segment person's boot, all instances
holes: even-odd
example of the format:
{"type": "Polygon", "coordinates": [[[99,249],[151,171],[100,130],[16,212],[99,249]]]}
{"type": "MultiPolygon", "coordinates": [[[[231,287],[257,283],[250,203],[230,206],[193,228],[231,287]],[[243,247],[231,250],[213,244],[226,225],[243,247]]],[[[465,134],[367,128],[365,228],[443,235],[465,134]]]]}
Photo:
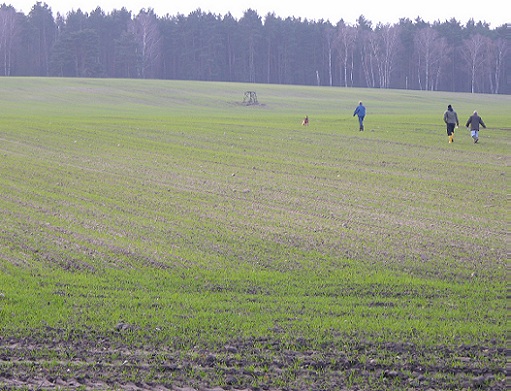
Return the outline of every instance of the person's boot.
{"type": "Polygon", "coordinates": [[[451,135],[449,135],[449,143],[452,143],[453,141],[453,136],[451,135]]]}

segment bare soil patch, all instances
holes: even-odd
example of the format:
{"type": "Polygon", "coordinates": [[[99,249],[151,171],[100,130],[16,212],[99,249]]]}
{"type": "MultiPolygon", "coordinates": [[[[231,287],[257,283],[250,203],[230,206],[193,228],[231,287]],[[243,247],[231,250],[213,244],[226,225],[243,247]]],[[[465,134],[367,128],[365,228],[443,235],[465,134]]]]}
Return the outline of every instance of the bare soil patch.
{"type": "Polygon", "coordinates": [[[1,338],[0,389],[5,390],[113,390],[158,390],[162,391],[279,390],[299,391],[306,390],[481,390],[506,391],[505,349],[491,342],[486,346],[461,345],[456,347],[442,346],[426,347],[408,343],[378,343],[361,340],[323,346],[320,350],[311,349],[307,341],[300,339],[291,345],[267,338],[237,340],[217,349],[188,349],[181,351],[169,346],[132,346],[104,337],[76,335],[69,341],[58,340],[52,332],[45,338],[1,338]]]}

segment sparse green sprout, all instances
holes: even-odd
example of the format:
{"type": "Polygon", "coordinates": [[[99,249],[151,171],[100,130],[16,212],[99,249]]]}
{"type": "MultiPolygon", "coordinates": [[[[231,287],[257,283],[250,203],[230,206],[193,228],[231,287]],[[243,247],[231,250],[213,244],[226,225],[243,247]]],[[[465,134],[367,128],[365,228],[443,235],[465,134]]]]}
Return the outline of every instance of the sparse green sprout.
{"type": "Polygon", "coordinates": [[[439,389],[501,389],[505,387],[507,312],[507,214],[510,96],[456,95],[458,114],[477,106],[489,128],[476,146],[457,131],[455,144],[446,144],[441,115],[452,94],[434,92],[349,89],[264,85],[257,88],[261,105],[236,105],[242,85],[178,81],[6,78],[0,83],[0,328],[1,388],[12,388],[24,382],[31,388],[91,389],[98,385],[105,388],[171,388],[347,389],[410,390],[439,389]],[[362,99],[369,109],[364,133],[352,128],[352,105],[362,99]],[[307,128],[296,123],[306,111],[314,119],[307,128]]]}

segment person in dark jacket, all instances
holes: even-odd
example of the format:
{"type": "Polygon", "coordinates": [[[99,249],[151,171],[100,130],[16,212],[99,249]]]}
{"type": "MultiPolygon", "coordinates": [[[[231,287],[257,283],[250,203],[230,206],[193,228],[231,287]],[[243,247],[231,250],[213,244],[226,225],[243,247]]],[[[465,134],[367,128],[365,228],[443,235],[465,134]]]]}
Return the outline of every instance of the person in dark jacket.
{"type": "Polygon", "coordinates": [[[447,134],[449,138],[449,143],[455,142],[454,141],[454,131],[456,126],[459,126],[459,122],[458,118],[457,113],[453,110],[452,105],[449,104],[447,109],[444,113],[444,115],[443,119],[447,126],[447,134]]]}
{"type": "Polygon", "coordinates": [[[363,123],[366,113],[366,109],[360,100],[359,104],[355,110],[353,116],[358,115],[359,125],[359,130],[362,131],[364,130],[364,126],[363,123]]]}
{"type": "Polygon", "coordinates": [[[486,128],[486,126],[482,119],[478,114],[477,111],[474,111],[472,116],[470,116],[466,124],[466,127],[471,131],[471,135],[475,144],[476,143],[478,142],[479,126],[480,125],[484,128],[486,128]]]}

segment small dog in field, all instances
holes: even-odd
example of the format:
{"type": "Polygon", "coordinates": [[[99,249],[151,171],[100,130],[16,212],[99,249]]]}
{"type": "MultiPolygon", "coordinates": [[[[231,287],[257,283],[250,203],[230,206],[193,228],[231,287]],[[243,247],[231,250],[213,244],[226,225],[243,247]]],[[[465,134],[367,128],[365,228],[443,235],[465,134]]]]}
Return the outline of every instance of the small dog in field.
{"type": "Polygon", "coordinates": [[[309,120],[308,116],[305,116],[305,117],[302,122],[303,127],[304,126],[308,126],[309,124],[309,120]]]}

